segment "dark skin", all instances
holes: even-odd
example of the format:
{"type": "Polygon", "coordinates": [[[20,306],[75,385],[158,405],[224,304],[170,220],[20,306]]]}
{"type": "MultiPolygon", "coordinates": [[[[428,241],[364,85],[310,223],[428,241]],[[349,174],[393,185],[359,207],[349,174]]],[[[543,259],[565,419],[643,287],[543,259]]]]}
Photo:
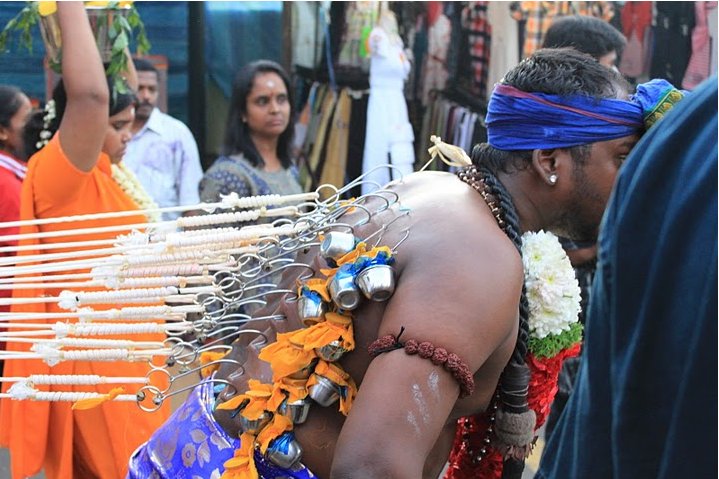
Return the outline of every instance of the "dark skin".
{"type": "MultiPolygon", "coordinates": [[[[490,403],[500,375],[514,348],[518,325],[518,305],[523,279],[522,261],[514,245],[500,229],[478,192],[448,173],[427,172],[411,175],[392,188],[401,195],[401,208],[411,214],[394,222],[381,243],[393,247],[409,227],[410,235],[398,249],[396,266],[397,290],[386,303],[364,303],[354,314],[355,349],[339,361],[360,387],[349,417],[341,416],[336,407],[324,408],[313,404],[308,421],[294,430],[304,450],[302,462],[319,477],[346,478],[436,478],[445,464],[452,443],[455,421],[460,417],[485,411],[490,403]],[[471,396],[459,400],[459,385],[443,368],[398,349],[371,359],[366,348],[375,338],[388,334],[396,335],[404,325],[404,338],[431,342],[459,355],[474,372],[475,390],[471,396]]],[[[570,173],[574,163],[567,149],[537,151],[532,165],[511,176],[499,176],[515,200],[522,230],[547,229],[563,223],[563,215],[571,206],[580,209],[585,217],[566,229],[584,229],[586,223],[599,222],[604,204],[597,210],[592,194],[585,199],[575,189],[580,183],[570,173]],[[550,174],[557,174],[558,182],[550,183],[550,174]]],[[[621,160],[636,138],[595,144],[585,170],[596,190],[606,200],[621,160]]],[[[256,359],[256,348],[238,345],[232,354],[245,365],[245,372],[230,379],[241,392],[251,377],[270,381],[269,365],[256,359]]],[[[266,312],[281,312],[288,317],[271,325],[254,323],[253,328],[268,329],[271,341],[275,331],[290,331],[301,327],[292,304],[268,305],[266,312]]],[[[354,233],[363,238],[400,213],[397,205],[354,233]]],[[[230,434],[237,435],[239,429],[227,411],[216,410],[216,418],[230,434]]],[[[321,266],[312,250],[299,260],[321,266]]],[[[227,377],[237,369],[227,365],[219,374],[227,377]]],[[[233,391],[228,387],[219,400],[229,399],[233,391]]],[[[253,339],[240,340],[245,345],[253,339]]]]}

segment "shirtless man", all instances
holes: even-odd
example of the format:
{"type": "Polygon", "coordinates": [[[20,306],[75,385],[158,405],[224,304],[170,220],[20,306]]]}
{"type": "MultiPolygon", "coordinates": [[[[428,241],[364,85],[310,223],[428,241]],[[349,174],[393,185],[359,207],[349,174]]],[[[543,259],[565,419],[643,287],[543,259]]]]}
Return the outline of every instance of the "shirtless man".
{"type": "MultiPolygon", "coordinates": [[[[195,393],[130,461],[131,477],[147,477],[154,469],[173,476],[180,468],[188,476],[225,472],[225,477],[259,477],[239,473],[257,468],[261,477],[382,478],[436,478],[446,464],[458,418],[497,408],[497,429],[509,418],[522,423],[527,416],[527,380],[524,358],[527,350],[527,307],[522,308],[524,273],[519,249],[522,232],[548,230],[576,240],[594,240],[618,169],[643,132],[644,105],[628,98],[627,88],[620,76],[572,49],[539,51],[509,72],[492,96],[487,119],[489,143],[476,146],[472,155],[473,166],[458,175],[441,172],[417,172],[389,186],[401,200],[353,231],[361,239],[389,224],[380,244],[396,248],[396,289],[387,302],[365,302],[352,312],[355,348],[336,363],[357,383],[358,392],[346,417],[336,409],[313,404],[306,422],[293,426],[294,437],[303,450],[301,462],[280,472],[256,452],[233,453],[243,432],[239,425],[247,403],[224,410],[236,395],[247,392],[250,378],[272,385],[274,367],[257,356],[266,343],[263,338],[238,339],[230,356],[244,366],[223,365],[215,377],[228,380],[235,386],[195,393]],[[412,340],[446,350],[453,361],[429,360],[409,349],[412,340]],[[201,459],[193,441],[211,436],[201,459]],[[191,437],[192,427],[205,431],[191,437]],[[159,454],[166,464],[161,466],[154,458],[159,454]]],[[[303,328],[294,303],[287,300],[267,306],[266,312],[279,312],[282,318],[248,326],[265,331],[269,343],[284,340],[276,334],[303,328]]],[[[327,267],[314,249],[296,260],[312,265],[315,271],[327,267]]],[[[341,218],[342,223],[357,223],[364,213],[356,211],[341,218]]],[[[372,197],[365,206],[376,211],[383,201],[372,197]]],[[[296,277],[285,278],[285,286],[293,286],[296,277]]],[[[535,431],[532,412],[529,439],[535,431]]]]}

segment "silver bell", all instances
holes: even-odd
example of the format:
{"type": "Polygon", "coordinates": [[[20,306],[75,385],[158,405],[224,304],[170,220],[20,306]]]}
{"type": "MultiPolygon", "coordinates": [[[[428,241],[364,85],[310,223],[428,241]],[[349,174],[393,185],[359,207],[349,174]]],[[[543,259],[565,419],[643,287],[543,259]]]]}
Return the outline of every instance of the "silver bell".
{"type": "Polygon", "coordinates": [[[333,362],[338,360],[347,350],[341,346],[341,341],[335,340],[326,345],[319,348],[315,348],[315,351],[318,357],[328,362],[333,362]]]}
{"type": "Polygon", "coordinates": [[[245,417],[240,414],[240,426],[243,432],[255,435],[261,431],[271,420],[271,414],[267,412],[263,412],[259,418],[252,420],[245,417]]]}
{"type": "Polygon", "coordinates": [[[354,281],[354,277],[340,269],[329,284],[329,292],[332,299],[339,308],[346,310],[353,310],[359,305],[361,297],[360,293],[354,281]]]}
{"type": "Polygon", "coordinates": [[[308,327],[318,323],[324,321],[324,316],[327,311],[327,305],[321,298],[317,299],[319,295],[306,296],[302,294],[297,301],[298,315],[303,324],[308,327]]]}
{"type": "Polygon", "coordinates": [[[339,387],[332,381],[323,376],[317,375],[317,383],[309,387],[309,397],[322,406],[326,407],[331,405],[339,399],[339,387]]]}
{"type": "Polygon", "coordinates": [[[326,234],[320,246],[320,253],[323,258],[328,259],[336,260],[354,250],[356,245],[356,239],[353,234],[349,233],[333,231],[326,234]]]}
{"type": "Polygon", "coordinates": [[[393,293],[395,289],[395,282],[394,271],[392,266],[384,264],[377,264],[368,267],[361,271],[357,276],[355,281],[358,287],[367,299],[378,302],[387,300],[393,293]]]}
{"type": "Polygon", "coordinates": [[[299,443],[295,440],[294,435],[290,432],[285,432],[271,442],[264,456],[274,464],[283,469],[290,469],[301,460],[303,451],[299,443]]]}
{"type": "Polygon", "coordinates": [[[305,422],[309,413],[311,403],[306,399],[300,399],[292,402],[283,401],[278,410],[280,414],[287,417],[295,424],[301,424],[305,422]]]}

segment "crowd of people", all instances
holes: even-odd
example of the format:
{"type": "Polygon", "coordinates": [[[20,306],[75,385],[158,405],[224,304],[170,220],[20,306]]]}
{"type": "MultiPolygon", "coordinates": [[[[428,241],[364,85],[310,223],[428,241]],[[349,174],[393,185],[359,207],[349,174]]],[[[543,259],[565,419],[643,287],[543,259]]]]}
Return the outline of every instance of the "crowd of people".
{"type": "MultiPolygon", "coordinates": [[[[68,402],[20,400],[0,396],[0,445],[10,448],[13,479],[45,471],[48,478],[224,477],[229,478],[520,478],[540,427],[546,423],[548,443],[537,478],[702,477],[715,469],[717,293],[717,77],[713,77],[691,93],[658,79],[631,87],[614,66],[627,40],[603,20],[576,16],[557,20],[542,48],[510,70],[495,87],[486,110],[487,142],[476,145],[468,157],[439,142],[436,152],[457,171],[412,173],[328,216],[353,234],[352,245],[339,256],[328,256],[325,243],[333,228],[293,253],[293,263],[307,266],[273,276],[278,291],[312,291],[326,309],[310,322],[296,309],[297,294],[268,294],[242,330],[259,334],[238,336],[216,373],[204,376],[173,413],[168,400],[150,414],[131,402],[110,401],[76,411],[68,402]],[[334,283],[348,272],[357,276],[376,265],[392,268],[393,285],[389,296],[348,306],[337,299],[334,283]],[[301,420],[287,410],[304,407],[301,420]]],[[[291,151],[296,106],[289,74],[275,61],[257,60],[240,69],[234,84],[221,154],[204,174],[190,129],[158,108],[159,74],[151,62],[129,56],[121,82],[107,76],[82,2],[57,2],[62,41],[62,76],[45,108],[34,111],[22,89],[0,85],[0,224],[0,259],[16,246],[18,255],[65,253],[86,247],[67,244],[108,240],[141,226],[204,213],[201,206],[228,198],[302,193],[291,151]],[[122,216],[55,222],[46,219],[126,211],[122,216]]],[[[58,375],[144,377],[148,363],[75,360],[52,365],[41,360],[6,358],[0,378],[58,375]]],[[[0,305],[0,314],[62,313],[62,308],[51,302],[0,305]]],[[[0,293],[21,298],[57,297],[61,289],[23,286],[0,293]]],[[[163,344],[165,334],[147,332],[132,339],[163,344]]],[[[29,352],[29,344],[8,340],[7,352],[29,352]]],[[[51,391],[76,392],[75,386],[55,384],[51,391]]],[[[108,395],[108,385],[95,385],[93,391],[108,395]]],[[[97,311],[118,305],[92,305],[97,311]]]]}

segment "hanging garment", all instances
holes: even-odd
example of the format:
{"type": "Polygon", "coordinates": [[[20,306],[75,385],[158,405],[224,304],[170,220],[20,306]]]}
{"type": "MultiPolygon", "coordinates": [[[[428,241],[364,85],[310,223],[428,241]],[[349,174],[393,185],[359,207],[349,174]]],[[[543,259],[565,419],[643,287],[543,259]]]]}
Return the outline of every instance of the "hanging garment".
{"type": "Polygon", "coordinates": [[[492,33],[492,40],[490,48],[487,88],[485,94],[485,98],[489,97],[495,83],[499,82],[505,73],[515,66],[519,62],[518,51],[518,24],[510,17],[510,4],[507,2],[488,2],[488,23],[493,26],[492,33]]]}
{"type": "Polygon", "coordinates": [[[663,78],[675,85],[680,85],[684,77],[692,50],[692,41],[691,34],[695,21],[695,9],[694,2],[655,2],[656,13],[654,30],[654,44],[650,72],[651,78],[663,78]]]}
{"type": "Polygon", "coordinates": [[[351,113],[351,100],[346,88],[340,92],[331,124],[327,146],[327,153],[324,159],[324,163],[321,167],[320,184],[330,184],[340,188],[346,183],[345,178],[347,163],[347,157],[349,133],[349,125],[351,113]]]}
{"type": "Polygon", "coordinates": [[[714,12],[717,6],[717,2],[700,2],[695,2],[695,26],[692,32],[691,42],[692,46],[692,51],[688,66],[681,86],[686,89],[692,89],[697,86],[711,74],[710,69],[712,50],[712,40],[709,31],[708,20],[708,16],[714,12]]]}
{"type": "Polygon", "coordinates": [[[648,72],[650,59],[652,8],[652,2],[631,1],[625,3],[621,13],[622,30],[627,40],[627,44],[622,54],[619,69],[622,74],[632,78],[644,77],[648,72]]]}
{"type": "Polygon", "coordinates": [[[516,21],[525,21],[525,33],[522,57],[527,58],[542,45],[545,33],[556,17],[568,15],[578,15],[593,16],[608,21],[614,17],[614,8],[611,2],[603,1],[523,1],[512,3],[512,16],[516,21]]]}
{"type": "Polygon", "coordinates": [[[422,103],[426,105],[429,101],[429,94],[433,89],[440,90],[444,89],[449,76],[446,64],[448,49],[452,30],[450,21],[444,14],[440,14],[432,25],[430,25],[428,32],[428,50],[424,64],[424,68],[422,94],[422,103]]]}
{"type": "Polygon", "coordinates": [[[492,28],[488,20],[487,7],[489,2],[483,1],[469,2],[469,4],[462,12],[462,27],[467,31],[469,52],[472,68],[472,93],[486,99],[488,71],[490,59],[490,52],[492,32],[492,28]]]}
{"type": "MultiPolygon", "coordinates": [[[[385,30],[376,26],[370,34],[369,41],[371,55],[370,72],[370,94],[368,104],[366,134],[363,161],[363,173],[366,174],[376,167],[390,163],[395,167],[391,172],[387,169],[376,169],[364,178],[382,186],[391,180],[413,172],[415,159],[413,147],[414,133],[408,118],[407,106],[403,91],[405,80],[410,70],[410,64],[404,54],[402,42],[397,39],[392,40],[385,30]]],[[[363,184],[362,194],[376,190],[376,185],[363,184]]]]}

